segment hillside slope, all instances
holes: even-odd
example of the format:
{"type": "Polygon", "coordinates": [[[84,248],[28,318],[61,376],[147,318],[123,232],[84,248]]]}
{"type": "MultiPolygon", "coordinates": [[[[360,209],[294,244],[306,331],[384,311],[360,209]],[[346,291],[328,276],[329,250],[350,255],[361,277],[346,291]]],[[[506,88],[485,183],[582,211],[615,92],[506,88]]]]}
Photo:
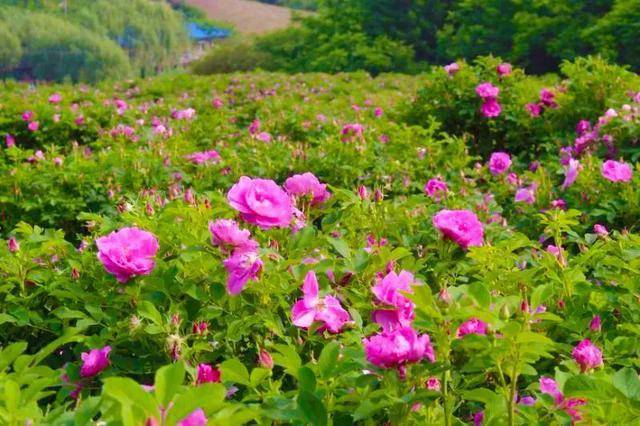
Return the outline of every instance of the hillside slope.
{"type": "Polygon", "coordinates": [[[266,4],[248,0],[187,0],[187,3],[193,6],[198,7],[206,11],[209,18],[233,24],[241,34],[259,34],[287,27],[291,23],[292,11],[288,8],[266,4]]]}

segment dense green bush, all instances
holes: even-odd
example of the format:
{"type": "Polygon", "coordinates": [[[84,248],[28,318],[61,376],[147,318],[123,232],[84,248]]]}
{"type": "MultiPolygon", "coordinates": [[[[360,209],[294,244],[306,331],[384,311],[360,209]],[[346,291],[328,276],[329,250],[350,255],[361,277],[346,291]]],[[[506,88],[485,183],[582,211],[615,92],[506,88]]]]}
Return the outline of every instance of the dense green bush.
{"type": "Polygon", "coordinates": [[[192,71],[197,74],[213,74],[252,70],[258,68],[269,68],[273,58],[265,52],[261,51],[251,41],[240,38],[232,37],[232,38],[216,43],[203,58],[195,62],[192,66],[192,71]]]}

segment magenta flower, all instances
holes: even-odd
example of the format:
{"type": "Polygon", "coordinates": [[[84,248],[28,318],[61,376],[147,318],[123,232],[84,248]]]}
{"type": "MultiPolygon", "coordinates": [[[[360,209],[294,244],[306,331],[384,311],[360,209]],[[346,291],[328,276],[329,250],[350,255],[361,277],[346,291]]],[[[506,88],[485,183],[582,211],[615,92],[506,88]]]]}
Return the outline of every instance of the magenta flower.
{"type": "Polygon", "coordinates": [[[255,138],[260,141],[265,143],[269,143],[272,141],[272,137],[270,133],[266,132],[259,132],[259,133],[255,135],[255,138]]]}
{"type": "Polygon", "coordinates": [[[553,379],[548,377],[541,377],[539,380],[540,391],[553,397],[556,404],[560,404],[563,401],[564,397],[561,391],[559,390],[557,382],[553,379]]]}
{"type": "Polygon", "coordinates": [[[222,248],[226,252],[231,252],[237,248],[242,248],[248,250],[257,250],[258,246],[257,242],[251,239],[251,235],[249,230],[240,229],[238,225],[234,220],[226,219],[221,219],[209,222],[209,230],[211,234],[211,239],[212,245],[222,248]]]}
{"type": "Polygon", "coordinates": [[[31,121],[30,123],[29,121],[27,128],[28,126],[29,131],[34,132],[36,132],[39,128],[39,122],[37,121],[31,121]]]}
{"type": "Polygon", "coordinates": [[[448,188],[447,183],[439,178],[431,178],[426,184],[424,188],[425,193],[431,198],[436,201],[440,201],[441,197],[447,194],[448,188]]]}
{"type": "Polygon", "coordinates": [[[216,109],[220,109],[224,104],[224,102],[219,98],[214,98],[212,101],[212,106],[216,109]]]}
{"type": "Polygon", "coordinates": [[[531,117],[537,117],[541,115],[542,109],[541,105],[537,103],[527,103],[525,106],[526,111],[530,114],[531,117]]]}
{"type": "Polygon", "coordinates": [[[196,384],[198,385],[206,383],[219,383],[221,380],[221,372],[217,369],[208,364],[200,363],[197,368],[197,377],[196,384]]]}
{"type": "Polygon", "coordinates": [[[127,227],[113,232],[106,236],[96,239],[96,244],[99,250],[98,255],[99,260],[103,263],[105,270],[114,276],[121,283],[126,283],[133,277],[141,275],[149,275],[155,266],[155,257],[159,248],[158,240],[152,233],[141,230],[135,227],[127,227]]]}
{"type": "Polygon", "coordinates": [[[208,420],[203,410],[198,408],[186,417],[178,422],[178,426],[207,426],[208,420]]]}
{"type": "Polygon", "coordinates": [[[603,365],[602,351],[587,338],[583,340],[573,349],[572,354],[574,360],[580,365],[582,373],[603,365]]]}
{"type": "Polygon", "coordinates": [[[297,174],[290,177],[285,181],[284,188],[289,195],[299,198],[308,197],[311,201],[311,205],[317,205],[322,203],[328,199],[331,195],[326,189],[327,185],[321,183],[315,175],[309,172],[301,174],[297,174]]]}
{"type": "Polygon", "coordinates": [[[431,363],[435,362],[435,354],[428,335],[426,334],[419,335],[412,327],[408,326],[387,331],[383,331],[368,338],[363,339],[363,343],[367,360],[378,367],[385,368],[394,368],[401,367],[409,363],[417,363],[427,358],[431,363]]]}
{"type": "Polygon", "coordinates": [[[474,213],[468,210],[448,210],[444,209],[433,216],[432,221],[435,227],[442,233],[445,238],[450,239],[465,249],[471,246],[480,246],[483,244],[484,232],[483,226],[474,213]]]}
{"type": "Polygon", "coordinates": [[[432,377],[429,377],[426,383],[426,386],[428,390],[436,391],[440,391],[441,385],[440,381],[437,377],[433,376],[430,376],[432,377]]]}
{"type": "Polygon", "coordinates": [[[580,120],[576,126],[575,130],[577,135],[579,136],[583,134],[592,130],[590,122],[587,120],[580,120]]]}
{"type": "Polygon", "coordinates": [[[110,365],[109,354],[111,350],[111,346],[106,346],[100,349],[93,349],[88,352],[82,352],[81,357],[83,363],[80,369],[80,375],[86,378],[93,377],[100,373],[110,365]]]}
{"type": "Polygon", "coordinates": [[[593,227],[593,229],[594,233],[600,236],[608,236],[609,233],[606,227],[600,224],[595,224],[593,227]]]}
{"type": "Polygon", "coordinates": [[[562,190],[565,190],[571,186],[576,181],[581,166],[579,161],[575,159],[570,158],[568,164],[565,168],[565,178],[561,186],[562,190]]]}
{"type": "Polygon", "coordinates": [[[315,322],[324,323],[318,331],[327,329],[332,333],[339,333],[347,322],[351,320],[348,312],[342,308],[339,300],[333,296],[328,295],[323,298],[319,298],[319,290],[317,278],[314,271],[309,271],[305,277],[302,289],[304,296],[295,303],[291,312],[293,324],[298,327],[307,329],[315,322]]]}
{"type": "Polygon", "coordinates": [[[536,185],[532,185],[528,187],[519,188],[516,192],[514,199],[515,202],[523,202],[529,204],[533,204],[536,199],[535,197],[536,185]]]}
{"type": "Polygon", "coordinates": [[[256,119],[250,124],[250,125],[248,129],[250,134],[253,135],[257,134],[260,130],[261,124],[260,120],[256,119]]]}
{"type": "Polygon", "coordinates": [[[22,120],[25,121],[32,121],[30,120],[34,117],[34,113],[32,111],[26,110],[28,111],[24,111],[22,115],[22,120]]]}
{"type": "Polygon", "coordinates": [[[181,110],[173,111],[171,115],[173,119],[190,121],[194,118],[196,114],[196,110],[192,108],[188,108],[181,110]]]}
{"type": "Polygon", "coordinates": [[[382,116],[384,112],[382,108],[380,107],[376,107],[374,110],[374,115],[377,119],[378,118],[382,116]]]}
{"type": "Polygon", "coordinates": [[[475,90],[478,96],[484,99],[490,98],[497,99],[500,89],[494,86],[490,82],[485,82],[478,85],[475,90]]]}
{"type": "Polygon", "coordinates": [[[474,426],[482,426],[484,423],[484,410],[483,412],[482,410],[475,413],[474,412],[473,418],[474,426]]]}
{"type": "Polygon", "coordinates": [[[412,286],[415,281],[413,274],[403,270],[398,274],[394,271],[389,272],[385,277],[378,279],[372,290],[378,302],[394,309],[384,309],[376,310],[372,313],[374,321],[381,325],[383,329],[388,331],[398,327],[410,326],[415,316],[414,310],[415,304],[402,293],[413,293],[412,286]]]}
{"type": "Polygon", "coordinates": [[[242,219],[247,222],[256,225],[265,230],[275,227],[286,227],[290,225],[294,213],[293,208],[293,204],[289,196],[273,180],[259,179],[251,179],[243,175],[238,182],[228,192],[227,197],[229,204],[235,209],[239,211],[242,219]]]}
{"type": "Polygon", "coordinates": [[[453,62],[443,67],[445,71],[449,76],[453,76],[454,75],[460,70],[460,66],[455,62],[453,62]]]}
{"type": "Polygon", "coordinates": [[[206,163],[220,163],[221,157],[217,151],[213,150],[208,150],[210,151],[196,152],[183,156],[189,160],[193,163],[198,165],[206,163]]]}
{"type": "Polygon", "coordinates": [[[631,181],[633,172],[630,166],[626,163],[613,160],[608,160],[603,163],[601,170],[602,176],[608,180],[612,182],[622,182],[626,183],[631,181]]]}
{"type": "Polygon", "coordinates": [[[8,248],[11,253],[14,253],[19,251],[20,249],[20,245],[16,238],[14,237],[10,237],[8,241],[8,248]]]}
{"type": "Polygon", "coordinates": [[[481,106],[481,111],[484,116],[488,118],[498,117],[501,113],[501,106],[496,99],[492,98],[486,98],[481,106]]]}
{"type": "Polygon", "coordinates": [[[263,263],[255,249],[245,249],[241,247],[233,252],[232,256],[225,260],[223,263],[228,273],[227,282],[227,290],[230,295],[237,295],[243,290],[249,280],[257,281],[263,267],[263,263]]]}
{"type": "Polygon", "coordinates": [[[510,156],[504,152],[495,152],[491,154],[489,161],[489,170],[493,175],[497,175],[502,174],[507,171],[510,167],[512,163],[510,156]]]}
{"type": "Polygon", "coordinates": [[[550,90],[546,88],[542,88],[540,92],[540,102],[545,106],[551,108],[555,108],[557,107],[557,103],[555,101],[555,94],[550,90]]]}
{"type": "Polygon", "coordinates": [[[599,315],[595,315],[590,322],[589,327],[592,332],[597,332],[601,331],[601,318],[599,315]]]}
{"type": "Polygon", "coordinates": [[[456,337],[461,338],[469,334],[486,335],[488,327],[486,323],[479,319],[474,317],[460,325],[456,332],[456,337]]]}
{"type": "Polygon", "coordinates": [[[48,102],[52,104],[56,104],[62,101],[62,96],[58,93],[54,93],[48,98],[48,102]]]}
{"type": "Polygon", "coordinates": [[[7,133],[5,136],[5,141],[7,149],[8,148],[15,146],[15,137],[11,134],[7,133]]]}
{"type": "Polygon", "coordinates": [[[502,63],[497,66],[496,70],[497,74],[501,77],[510,75],[512,71],[512,65],[508,63],[502,63]]]}
{"type": "Polygon", "coordinates": [[[572,419],[572,423],[581,420],[582,418],[581,414],[576,407],[582,406],[586,404],[586,400],[579,398],[573,398],[565,399],[561,391],[559,390],[557,382],[553,379],[548,377],[542,377],[539,379],[540,391],[553,397],[554,400],[557,407],[565,411],[572,419]]]}
{"type": "Polygon", "coordinates": [[[356,138],[362,138],[364,130],[364,128],[361,124],[357,123],[353,123],[344,125],[341,131],[342,137],[342,142],[347,142],[352,140],[356,138]]]}

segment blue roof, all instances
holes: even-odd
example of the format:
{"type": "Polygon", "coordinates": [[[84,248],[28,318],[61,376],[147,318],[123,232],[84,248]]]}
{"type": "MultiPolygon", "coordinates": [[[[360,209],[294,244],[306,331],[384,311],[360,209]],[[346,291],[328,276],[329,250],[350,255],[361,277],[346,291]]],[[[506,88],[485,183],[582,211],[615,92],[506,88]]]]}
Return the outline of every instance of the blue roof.
{"type": "Polygon", "coordinates": [[[189,22],[191,23],[187,23],[187,30],[191,38],[198,41],[225,38],[231,34],[231,30],[201,25],[194,22],[189,22]]]}

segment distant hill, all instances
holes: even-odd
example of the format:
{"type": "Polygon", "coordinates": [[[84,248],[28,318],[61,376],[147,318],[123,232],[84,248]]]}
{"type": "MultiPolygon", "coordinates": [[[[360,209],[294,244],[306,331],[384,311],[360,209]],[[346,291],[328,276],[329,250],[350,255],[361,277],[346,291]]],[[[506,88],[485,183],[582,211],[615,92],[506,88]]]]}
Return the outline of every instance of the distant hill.
{"type": "MultiPolygon", "coordinates": [[[[266,4],[248,0],[186,0],[186,3],[192,6],[198,7],[206,11],[209,18],[219,21],[227,22],[234,25],[238,32],[245,34],[260,34],[284,28],[290,25],[291,21],[292,13],[291,9],[284,7],[266,4]]],[[[303,14],[305,12],[296,12],[303,14]]]]}

